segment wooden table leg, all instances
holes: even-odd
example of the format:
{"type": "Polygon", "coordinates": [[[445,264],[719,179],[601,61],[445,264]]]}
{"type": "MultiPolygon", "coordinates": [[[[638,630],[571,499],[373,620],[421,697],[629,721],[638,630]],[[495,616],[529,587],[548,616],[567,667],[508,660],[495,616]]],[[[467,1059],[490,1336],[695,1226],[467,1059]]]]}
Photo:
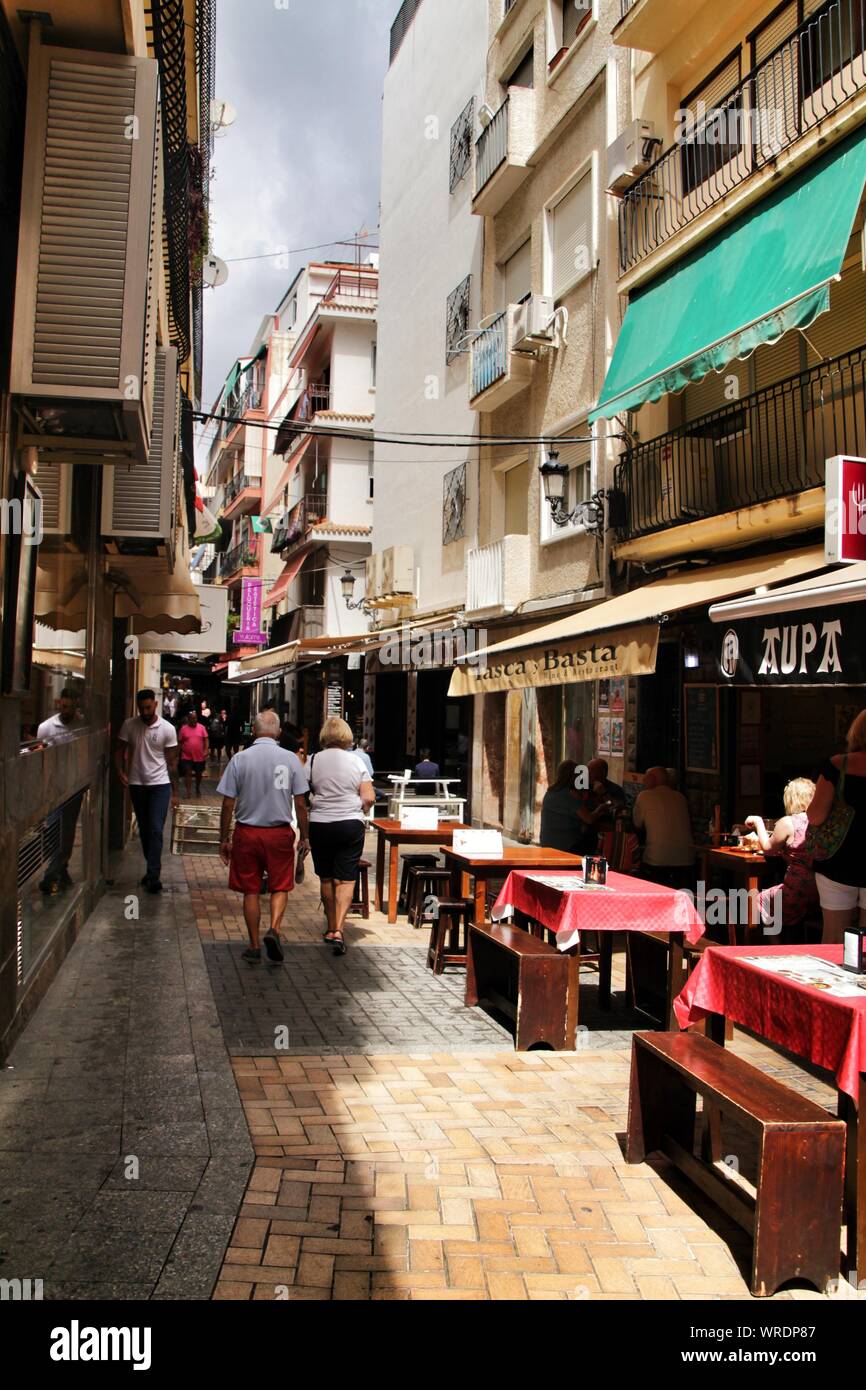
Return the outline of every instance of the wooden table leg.
{"type": "Polygon", "coordinates": [[[859,1080],[859,1096],[857,1104],[847,1093],[839,1092],[838,1114],[847,1124],[845,1179],[845,1218],[847,1230],[847,1249],[845,1272],[850,1282],[857,1288],[866,1287],[866,1271],[859,1271],[859,1261],[866,1258],[866,1124],[860,1123],[866,1104],[866,1074],[861,1073],[859,1080]]]}
{"type": "Polygon", "coordinates": [[[707,1016],[706,1023],[706,1036],[721,1046],[724,1046],[726,1038],[730,1036],[726,1026],[726,1019],[724,1015],[716,1013],[712,1013],[707,1016]]]}
{"type": "Polygon", "coordinates": [[[396,923],[398,906],[398,889],[397,885],[399,857],[399,844],[395,841],[390,842],[389,867],[388,918],[389,924],[396,923]]]}
{"type": "Polygon", "coordinates": [[[599,1006],[606,1010],[611,1010],[611,981],[612,967],[613,933],[605,931],[598,934],[599,940],[599,1006]]]}
{"type": "Polygon", "coordinates": [[[683,954],[682,940],[681,936],[672,932],[669,939],[668,973],[666,1011],[664,1022],[665,1029],[669,1031],[678,1031],[678,1025],[674,1009],[674,1001],[684,985],[683,954]]]}
{"type": "Polygon", "coordinates": [[[467,924],[466,935],[466,979],[464,1001],[466,1007],[472,1007],[477,1006],[479,999],[477,985],[475,962],[471,924],[467,924]]]}
{"type": "Polygon", "coordinates": [[[486,897],[486,878],[482,875],[476,872],[474,879],[474,921],[476,925],[483,926],[485,921],[486,897]]]}
{"type": "Polygon", "coordinates": [[[375,911],[381,911],[384,891],[385,853],[385,836],[379,829],[376,856],[375,903],[375,911]]]}
{"type": "Polygon", "coordinates": [[[757,908],[757,897],[759,889],[759,878],[755,875],[749,875],[747,882],[748,901],[747,918],[747,924],[745,944],[750,945],[757,930],[760,925],[760,918],[757,908]]]}

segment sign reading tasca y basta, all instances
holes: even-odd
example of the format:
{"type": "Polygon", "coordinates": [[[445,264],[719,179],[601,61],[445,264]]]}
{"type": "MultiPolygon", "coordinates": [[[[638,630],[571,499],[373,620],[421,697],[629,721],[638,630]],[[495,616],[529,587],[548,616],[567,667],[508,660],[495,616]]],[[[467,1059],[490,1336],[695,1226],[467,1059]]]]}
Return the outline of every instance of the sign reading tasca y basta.
{"type": "Polygon", "coordinates": [[[568,641],[517,649],[513,652],[495,653],[455,668],[449,692],[450,696],[464,696],[535,687],[552,686],[626,676],[650,675],[655,671],[659,630],[657,625],[653,624],[604,634],[593,634],[568,641]]]}

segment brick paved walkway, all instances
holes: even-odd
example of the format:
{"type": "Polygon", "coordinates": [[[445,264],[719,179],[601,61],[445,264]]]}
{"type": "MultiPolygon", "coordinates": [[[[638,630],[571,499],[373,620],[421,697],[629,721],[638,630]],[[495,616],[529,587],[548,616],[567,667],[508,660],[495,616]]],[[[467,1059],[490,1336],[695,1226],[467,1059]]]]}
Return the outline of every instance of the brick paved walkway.
{"type": "MultiPolygon", "coordinates": [[[[485,1299],[747,1299],[748,1242],[742,1231],[696,1193],[662,1158],[634,1169],[623,1162],[621,1143],[626,1121],[631,1028],[644,1026],[619,1000],[609,1016],[593,1009],[591,975],[581,997],[582,1047],[576,1054],[516,1054],[505,1030],[483,1012],[463,1010],[461,971],[436,979],[424,966],[424,938],[404,923],[389,927],[381,914],[350,926],[348,956],[336,959],[322,946],[317,880],[313,874],[289,901],[284,967],[248,967],[238,959],[244,935],[238,899],[226,891],[224,871],[213,860],[184,860],[214,992],[257,1157],[215,1293],[217,1299],[485,1299]]],[[[735,1049],[829,1106],[834,1103],[831,1088],[780,1054],[737,1034],[735,1049]]],[[[726,1138],[747,1177],[753,1157],[743,1137],[732,1131],[726,1138]]],[[[820,1297],[806,1287],[785,1290],[782,1299],[820,1297]]],[[[614,987],[622,986],[622,961],[615,962],[614,987]]],[[[838,1297],[858,1297],[845,1285],[838,1297]]]]}

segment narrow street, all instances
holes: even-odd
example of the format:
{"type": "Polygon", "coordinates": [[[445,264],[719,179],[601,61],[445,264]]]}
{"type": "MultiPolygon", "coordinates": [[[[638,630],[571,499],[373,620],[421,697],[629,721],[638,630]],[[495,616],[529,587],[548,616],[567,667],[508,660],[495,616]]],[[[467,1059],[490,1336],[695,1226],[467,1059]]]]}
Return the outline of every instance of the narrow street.
{"type": "MultiPolygon", "coordinates": [[[[623,1161],[631,1031],[642,1024],[617,995],[613,1019],[594,1008],[593,973],[582,991],[583,1047],[575,1054],[515,1053],[509,1033],[484,1011],[463,1009],[463,971],[434,976],[425,966],[425,936],[380,914],[350,919],[348,955],[338,959],[322,944],[317,878],[311,874],[289,901],[284,966],[250,966],[239,959],[245,936],[238,900],[215,857],[166,856],[162,896],[141,896],[139,920],[124,918],[126,897],[136,895],[140,862],[133,844],[116,864],[114,885],[88,923],[0,1077],[3,1148],[0,1154],[0,1276],[24,1278],[40,1270],[48,1299],[614,1299],[747,1298],[748,1238],[686,1184],[662,1158],[633,1171],[623,1161]]],[[[815,1098],[831,1103],[830,1089],[770,1049],[738,1036],[736,1049],[815,1098]]],[[[797,1287],[778,1298],[817,1298],[815,1291],[797,1287]]],[[[624,985],[619,957],[614,986],[624,985]]]]}

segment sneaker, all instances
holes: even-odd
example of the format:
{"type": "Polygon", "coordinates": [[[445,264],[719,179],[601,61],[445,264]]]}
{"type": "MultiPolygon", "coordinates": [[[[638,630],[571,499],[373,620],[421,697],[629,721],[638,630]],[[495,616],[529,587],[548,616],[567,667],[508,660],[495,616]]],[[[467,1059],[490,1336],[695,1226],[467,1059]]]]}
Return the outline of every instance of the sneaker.
{"type": "Polygon", "coordinates": [[[279,936],[273,929],[269,929],[265,934],[263,938],[264,946],[270,961],[276,963],[282,963],[284,960],[284,954],[279,936]]]}
{"type": "Polygon", "coordinates": [[[163,886],[160,880],[148,880],[146,887],[148,892],[152,894],[160,894],[163,890],[163,886]]]}
{"type": "Polygon", "coordinates": [[[259,949],[247,948],[242,954],[241,958],[246,961],[252,963],[260,963],[261,959],[261,950],[259,949]]]}

